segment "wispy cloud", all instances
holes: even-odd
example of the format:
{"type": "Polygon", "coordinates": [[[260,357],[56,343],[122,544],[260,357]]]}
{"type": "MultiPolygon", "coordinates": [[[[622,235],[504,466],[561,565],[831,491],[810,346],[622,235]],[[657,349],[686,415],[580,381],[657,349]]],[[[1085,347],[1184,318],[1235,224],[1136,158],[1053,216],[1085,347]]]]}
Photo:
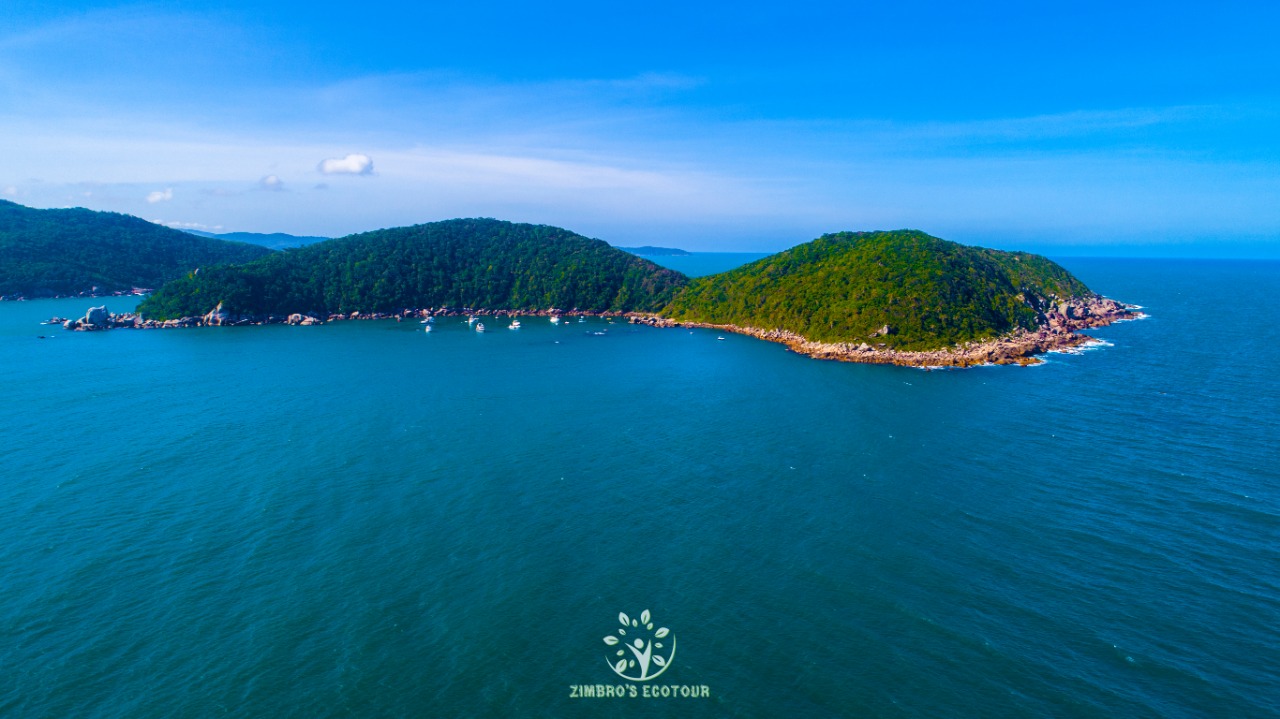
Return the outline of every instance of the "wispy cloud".
{"type": "Polygon", "coordinates": [[[165,188],[167,189],[152,191],[146,197],[146,201],[152,204],[169,201],[173,199],[173,188],[165,188]]]}
{"type": "Polygon", "coordinates": [[[260,179],[259,184],[259,188],[266,191],[282,191],[284,188],[284,183],[277,175],[271,174],[260,179]]]}

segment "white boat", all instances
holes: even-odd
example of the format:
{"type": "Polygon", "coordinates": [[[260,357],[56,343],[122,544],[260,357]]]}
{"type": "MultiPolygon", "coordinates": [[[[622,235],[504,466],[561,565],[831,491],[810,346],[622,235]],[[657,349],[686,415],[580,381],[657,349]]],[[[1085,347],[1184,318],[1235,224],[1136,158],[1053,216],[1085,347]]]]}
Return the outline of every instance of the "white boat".
{"type": "Polygon", "coordinates": [[[481,322],[477,322],[475,325],[475,331],[479,333],[485,332],[485,325],[481,322]]]}
{"type": "Polygon", "coordinates": [[[473,315],[470,315],[467,320],[469,325],[474,324],[477,322],[477,317],[473,315]]]}
{"type": "Polygon", "coordinates": [[[552,315],[550,318],[550,322],[553,324],[559,324],[560,322],[560,317],[556,315],[552,315]]]}
{"type": "Polygon", "coordinates": [[[513,320],[511,324],[509,325],[509,329],[516,330],[520,329],[521,325],[520,321],[518,320],[513,320]]]}
{"type": "Polygon", "coordinates": [[[423,332],[428,333],[432,332],[433,327],[429,324],[428,324],[424,327],[423,332]]]}

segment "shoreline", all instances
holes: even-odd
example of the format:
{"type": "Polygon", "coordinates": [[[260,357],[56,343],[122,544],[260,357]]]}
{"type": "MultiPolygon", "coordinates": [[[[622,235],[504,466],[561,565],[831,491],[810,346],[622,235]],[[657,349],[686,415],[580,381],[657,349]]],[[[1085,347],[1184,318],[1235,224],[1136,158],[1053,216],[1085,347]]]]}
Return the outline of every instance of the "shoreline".
{"type": "Polygon", "coordinates": [[[83,317],[72,319],[55,317],[43,324],[61,324],[64,329],[75,331],[102,331],[112,329],[171,329],[182,328],[281,325],[310,326],[349,321],[384,320],[404,321],[440,317],[552,317],[575,317],[579,316],[613,318],[629,317],[628,313],[617,311],[562,310],[555,308],[547,310],[503,310],[458,308],[441,308],[407,309],[395,312],[307,313],[294,313],[287,315],[250,315],[227,312],[220,304],[205,315],[165,320],[144,319],[136,313],[111,313],[103,306],[91,307],[83,317]]]}
{"type": "MultiPolygon", "coordinates": [[[[258,326],[276,324],[308,326],[355,320],[414,320],[438,317],[488,316],[497,317],[584,317],[625,318],[631,323],[661,328],[697,328],[731,332],[785,345],[790,351],[816,359],[872,364],[886,364],[924,368],[960,368],[989,365],[1033,365],[1045,362],[1038,355],[1094,344],[1100,341],[1078,331],[1147,317],[1137,306],[1098,296],[1053,302],[1037,315],[1037,328],[1019,329],[991,339],[968,342],[935,350],[899,350],[888,346],[886,342],[818,342],[788,330],[677,320],[653,314],[613,311],[557,310],[506,310],[459,308],[404,309],[398,312],[268,315],[240,315],[223,310],[221,303],[205,315],[166,320],[148,320],[134,313],[113,314],[103,306],[90,308],[84,317],[77,319],[52,318],[70,331],[99,331],[111,329],[166,329],[221,326],[258,326]]],[[[867,338],[872,341],[882,334],[878,331],[867,338]]]]}
{"type": "Polygon", "coordinates": [[[672,320],[654,315],[633,315],[631,321],[657,327],[683,327],[713,329],[745,335],[785,345],[789,350],[811,358],[867,364],[886,364],[923,368],[961,368],[990,365],[1035,365],[1045,362],[1037,355],[1093,344],[1101,341],[1078,331],[1146,317],[1144,313],[1136,312],[1139,306],[1126,304],[1100,296],[1085,298],[1073,298],[1059,303],[1039,315],[1036,330],[1020,329],[992,339],[973,341],[934,350],[899,350],[888,347],[886,343],[823,342],[810,340],[797,333],[779,329],[770,330],[735,325],[672,320]]]}

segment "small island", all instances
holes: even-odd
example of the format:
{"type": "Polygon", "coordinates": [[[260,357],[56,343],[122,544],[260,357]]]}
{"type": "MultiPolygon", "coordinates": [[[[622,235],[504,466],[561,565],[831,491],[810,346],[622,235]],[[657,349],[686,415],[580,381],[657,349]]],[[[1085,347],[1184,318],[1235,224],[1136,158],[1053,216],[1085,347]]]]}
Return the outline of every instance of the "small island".
{"type": "Polygon", "coordinates": [[[617,247],[617,249],[640,256],[689,256],[691,253],[682,249],[676,248],[659,247],[646,245],[639,247],[617,247]]]}

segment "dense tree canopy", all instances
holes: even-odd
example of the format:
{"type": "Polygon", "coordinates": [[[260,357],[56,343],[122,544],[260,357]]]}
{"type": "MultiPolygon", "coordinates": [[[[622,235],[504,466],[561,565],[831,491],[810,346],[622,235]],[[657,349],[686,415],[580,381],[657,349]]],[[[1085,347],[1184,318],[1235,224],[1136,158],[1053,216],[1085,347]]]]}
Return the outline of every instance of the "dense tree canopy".
{"type": "Polygon", "coordinates": [[[271,254],[269,248],[195,236],[127,215],[79,209],[39,210],[0,200],[0,296],[34,297],[83,294],[106,294],[138,288],[156,288],[195,269],[216,264],[245,262],[271,254]]]}
{"type": "Polygon", "coordinates": [[[491,219],[460,219],[364,233],[281,252],[241,266],[217,268],[192,274],[170,283],[139,306],[146,317],[161,319],[206,313],[220,302],[230,312],[260,315],[302,313],[388,312],[411,308],[441,307],[507,310],[577,309],[587,311],[656,310],[670,301],[677,289],[689,281],[684,276],[595,240],[555,227],[505,222],[491,219]]]}
{"type": "Polygon", "coordinates": [[[277,252],[262,247],[193,236],[125,215],[84,210],[36,210],[0,200],[0,295],[44,296],[161,287],[138,307],[147,318],[164,319],[205,314],[218,305],[236,314],[267,315],[392,312],[410,308],[440,307],[524,311],[549,309],[652,312],[677,320],[791,331],[813,340],[839,342],[877,341],[899,349],[930,349],[1036,326],[1037,313],[1054,300],[1093,294],[1078,279],[1045,257],[959,245],[913,230],[830,234],[731,271],[694,280],[629,253],[560,228],[483,219],[461,219],[369,232],[277,252]]]}
{"type": "Polygon", "coordinates": [[[793,331],[811,340],[839,342],[879,341],[900,349],[928,349],[999,335],[1014,329],[1035,326],[1036,308],[1055,295],[1063,298],[1090,294],[1089,289],[1058,265],[1041,256],[965,246],[917,232],[905,231],[831,234],[725,273],[697,278],[661,312],[672,319],[793,331]],[[892,332],[868,339],[887,325],[892,332]]]}

